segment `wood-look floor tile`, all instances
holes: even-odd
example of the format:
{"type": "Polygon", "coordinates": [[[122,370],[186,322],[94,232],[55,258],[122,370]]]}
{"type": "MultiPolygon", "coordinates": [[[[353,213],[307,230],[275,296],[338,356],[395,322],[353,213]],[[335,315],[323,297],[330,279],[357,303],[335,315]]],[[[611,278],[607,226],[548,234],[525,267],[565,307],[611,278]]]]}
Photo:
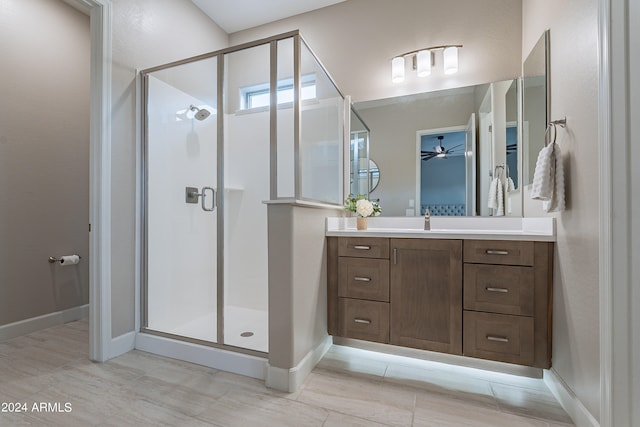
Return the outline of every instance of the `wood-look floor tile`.
{"type": "Polygon", "coordinates": [[[387,424],[383,424],[375,422],[362,418],[355,417],[335,412],[330,411],[328,417],[322,427],[383,427],[390,426],[387,424]]]}
{"type": "Polygon", "coordinates": [[[415,393],[408,389],[363,378],[346,376],[339,373],[331,373],[323,371],[314,371],[307,380],[307,384],[299,397],[298,401],[337,412],[385,424],[404,426],[411,425],[415,399],[415,393]]]}
{"type": "Polygon", "coordinates": [[[107,363],[93,363],[88,360],[88,320],[63,325],[0,343],[0,397],[24,400],[30,405],[34,402],[71,402],[72,413],[0,414],[0,425],[72,426],[148,426],[152,425],[187,426],[325,426],[380,426],[399,425],[553,427],[572,425],[571,421],[541,380],[517,377],[468,368],[465,372],[447,365],[333,345],[296,394],[267,389],[263,381],[134,350],[107,363]]]}
{"type": "Polygon", "coordinates": [[[201,413],[216,400],[214,397],[202,393],[196,390],[160,380],[152,377],[145,376],[137,379],[128,391],[134,399],[141,400],[145,400],[183,414],[189,416],[195,416],[201,413]]]}
{"type": "Polygon", "coordinates": [[[340,371],[352,375],[360,375],[374,377],[381,379],[383,378],[387,369],[387,363],[380,361],[364,357],[354,357],[350,354],[343,352],[329,350],[315,368],[320,369],[325,369],[335,371],[340,371]]]}
{"type": "Polygon", "coordinates": [[[517,427],[547,427],[547,423],[540,420],[504,413],[497,408],[493,409],[479,403],[456,399],[436,394],[423,394],[417,396],[414,422],[413,426],[436,427],[496,427],[500,426],[517,427]]]}
{"type": "Polygon", "coordinates": [[[145,400],[131,400],[119,411],[115,412],[109,417],[95,425],[102,427],[127,427],[164,426],[197,427],[202,427],[221,426],[218,424],[207,422],[191,417],[185,415],[181,413],[165,407],[154,402],[150,402],[145,400]]]}
{"type": "Polygon", "coordinates": [[[15,401],[20,401],[34,394],[44,390],[54,385],[56,381],[55,376],[47,374],[43,375],[22,375],[9,380],[5,377],[2,377],[4,370],[0,369],[0,397],[2,401],[6,401],[11,398],[15,401]]]}
{"type": "Polygon", "coordinates": [[[393,365],[388,368],[384,379],[387,381],[428,391],[451,395],[455,397],[480,402],[486,405],[496,407],[496,403],[492,393],[491,388],[487,382],[468,377],[464,378],[459,376],[445,373],[434,370],[421,369],[413,366],[393,365]]]}
{"type": "Polygon", "coordinates": [[[223,426],[237,426],[241,427],[252,426],[279,426],[304,427],[322,426],[328,415],[328,411],[324,409],[307,405],[288,399],[268,394],[251,392],[247,390],[233,390],[218,400],[197,417],[201,420],[223,426]]]}
{"type": "Polygon", "coordinates": [[[562,423],[572,423],[572,421],[562,407],[553,397],[550,392],[546,393],[535,390],[499,384],[492,384],[491,387],[497,402],[502,411],[517,414],[525,415],[562,423]]]}

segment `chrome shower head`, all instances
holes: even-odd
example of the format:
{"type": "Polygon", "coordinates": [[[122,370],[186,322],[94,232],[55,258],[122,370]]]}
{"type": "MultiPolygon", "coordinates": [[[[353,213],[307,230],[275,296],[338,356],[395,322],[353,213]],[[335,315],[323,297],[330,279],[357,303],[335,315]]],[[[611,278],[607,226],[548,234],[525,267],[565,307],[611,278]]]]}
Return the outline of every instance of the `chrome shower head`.
{"type": "Polygon", "coordinates": [[[195,111],[195,113],[194,118],[200,121],[202,121],[209,117],[211,113],[209,110],[203,108],[201,109],[193,105],[190,105],[189,110],[194,111],[195,111]]]}

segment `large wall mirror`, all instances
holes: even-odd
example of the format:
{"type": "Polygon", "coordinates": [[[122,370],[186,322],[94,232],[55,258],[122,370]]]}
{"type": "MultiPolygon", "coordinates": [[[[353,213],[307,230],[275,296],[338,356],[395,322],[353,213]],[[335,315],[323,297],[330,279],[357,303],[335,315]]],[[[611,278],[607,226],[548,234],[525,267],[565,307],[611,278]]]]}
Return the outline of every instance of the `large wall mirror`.
{"type": "MultiPolygon", "coordinates": [[[[371,170],[369,155],[369,129],[360,116],[351,108],[350,129],[350,181],[349,188],[350,194],[356,195],[361,194],[367,196],[371,190],[374,180],[373,173],[371,170]]],[[[376,165],[375,170],[376,186],[379,179],[379,172],[376,165]]]]}
{"type": "Polygon", "coordinates": [[[525,185],[532,184],[533,176],[538,154],[544,145],[546,127],[550,120],[549,93],[549,29],[542,35],[525,60],[523,66],[523,132],[524,140],[523,181],[525,185]]]}
{"type": "MultiPolygon", "coordinates": [[[[522,216],[522,205],[519,186],[522,181],[520,164],[522,153],[518,125],[519,79],[514,79],[472,86],[357,103],[353,107],[359,120],[367,125],[370,157],[375,159],[384,176],[369,196],[380,200],[386,216],[422,215],[426,207],[435,215],[457,216],[496,215],[496,211],[488,207],[489,190],[496,173],[505,174],[509,173],[514,185],[503,211],[505,215],[522,216]]],[[[352,147],[354,133],[357,129],[352,126],[352,147]]],[[[355,166],[352,158],[352,171],[355,166]]]]}

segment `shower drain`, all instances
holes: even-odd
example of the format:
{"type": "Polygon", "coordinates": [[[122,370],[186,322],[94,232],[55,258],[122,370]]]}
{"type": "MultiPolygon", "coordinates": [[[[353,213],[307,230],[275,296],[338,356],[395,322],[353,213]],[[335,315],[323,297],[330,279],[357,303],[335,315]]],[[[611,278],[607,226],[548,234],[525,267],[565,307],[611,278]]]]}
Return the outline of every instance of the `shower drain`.
{"type": "Polygon", "coordinates": [[[254,333],[249,331],[245,332],[244,332],[239,335],[242,337],[250,337],[254,335],[254,333]]]}

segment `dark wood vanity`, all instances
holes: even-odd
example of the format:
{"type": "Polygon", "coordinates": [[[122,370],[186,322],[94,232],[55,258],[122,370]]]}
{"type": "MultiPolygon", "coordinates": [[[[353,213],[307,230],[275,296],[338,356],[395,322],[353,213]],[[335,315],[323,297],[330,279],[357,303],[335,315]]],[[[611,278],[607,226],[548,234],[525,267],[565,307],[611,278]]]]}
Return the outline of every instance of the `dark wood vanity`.
{"type": "Polygon", "coordinates": [[[542,368],[551,367],[551,314],[553,242],[531,241],[434,239],[430,238],[338,237],[327,237],[328,311],[328,331],[331,335],[542,368]]]}

